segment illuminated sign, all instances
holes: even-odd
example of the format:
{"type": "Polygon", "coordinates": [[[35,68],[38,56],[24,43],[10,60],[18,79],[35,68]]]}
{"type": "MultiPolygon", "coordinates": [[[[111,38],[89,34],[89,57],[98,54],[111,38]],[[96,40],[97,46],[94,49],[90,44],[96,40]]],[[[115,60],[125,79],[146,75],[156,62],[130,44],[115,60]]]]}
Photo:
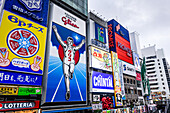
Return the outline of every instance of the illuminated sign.
{"type": "Polygon", "coordinates": [[[44,26],[47,26],[47,22],[48,12],[49,1],[47,0],[11,0],[13,1],[9,0],[5,0],[5,2],[4,9],[8,11],[21,16],[25,18],[40,24],[44,26]]]}
{"type": "Polygon", "coordinates": [[[64,14],[67,15],[62,17],[62,21],[64,22],[64,25],[68,25],[67,24],[72,26],[76,28],[79,28],[76,24],[72,22],[72,21],[76,22],[76,18],[73,17],[67,13],[64,14]]]}
{"type": "Polygon", "coordinates": [[[141,74],[137,72],[136,73],[136,80],[141,81],[141,74]]]}
{"type": "Polygon", "coordinates": [[[133,59],[136,71],[142,72],[141,71],[141,70],[139,58],[138,53],[137,55],[134,51],[133,53],[133,59]]]}
{"type": "Polygon", "coordinates": [[[38,75],[34,75],[22,73],[12,72],[2,71],[1,69],[0,74],[0,83],[3,84],[9,84],[24,85],[32,85],[41,86],[42,84],[42,76],[38,75]]]}
{"type": "Polygon", "coordinates": [[[86,36],[86,25],[85,21],[72,14],[65,10],[54,4],[52,4],[52,11],[51,9],[52,17],[50,24],[51,26],[49,27],[50,31],[51,40],[50,41],[50,49],[48,73],[46,96],[44,102],[56,102],[64,104],[65,103],[69,102],[70,104],[75,103],[79,103],[81,104],[86,102],[86,79],[87,81],[86,74],[86,42],[85,44],[86,36]],[[62,22],[62,17],[65,17],[73,22],[74,24],[76,20],[76,24],[79,28],[75,27],[75,23],[74,25],[66,24],[65,26],[63,20],[62,22]]]}
{"type": "Polygon", "coordinates": [[[0,69],[16,71],[37,74],[43,74],[44,60],[46,37],[47,28],[33,22],[14,14],[4,10],[3,17],[0,29],[1,36],[3,37],[0,42],[0,61],[1,59],[0,65],[0,69]],[[5,26],[8,25],[8,27],[5,26]]]}
{"type": "Polygon", "coordinates": [[[37,94],[41,94],[41,88],[29,88],[23,87],[19,87],[18,94],[19,95],[24,95],[37,94]]]}
{"type": "Polygon", "coordinates": [[[110,53],[103,51],[94,47],[91,47],[91,56],[92,58],[91,59],[92,67],[95,68],[103,70],[110,71],[111,73],[112,69],[111,62],[111,57],[110,53]]]}
{"type": "Polygon", "coordinates": [[[115,38],[113,37],[114,33],[112,29],[113,29],[113,25],[111,24],[109,24],[108,27],[108,33],[109,43],[109,47],[111,51],[115,51],[115,45],[114,47],[115,43],[115,38]]]}
{"type": "Polygon", "coordinates": [[[127,63],[123,61],[122,62],[122,67],[123,65],[122,69],[123,67],[123,73],[129,75],[136,77],[136,73],[134,65],[127,63]]]}
{"type": "Polygon", "coordinates": [[[114,82],[114,88],[115,102],[116,106],[123,106],[123,101],[122,99],[121,86],[120,76],[119,73],[120,75],[119,70],[120,72],[119,68],[119,64],[117,54],[118,53],[114,53],[116,52],[111,51],[112,62],[113,74],[114,78],[113,76],[114,82]]]}
{"type": "Polygon", "coordinates": [[[39,105],[40,101],[7,101],[3,102],[0,102],[0,111],[4,111],[19,110],[30,109],[34,109],[39,108],[39,105]]]}
{"type": "Polygon", "coordinates": [[[1,87],[0,85],[0,95],[17,95],[18,93],[18,87],[1,87]]]}
{"type": "Polygon", "coordinates": [[[95,39],[103,43],[106,43],[106,32],[105,27],[100,26],[99,24],[95,23],[95,39]]]}
{"type": "Polygon", "coordinates": [[[109,74],[102,73],[94,71],[93,70],[92,77],[92,88],[93,92],[114,92],[114,91],[113,88],[114,90],[113,83],[113,76],[109,74]]]}
{"type": "Polygon", "coordinates": [[[129,63],[132,64],[133,64],[132,51],[131,52],[130,42],[129,42],[116,33],[115,34],[115,39],[116,45],[116,49],[118,56],[119,59],[129,63]]]}

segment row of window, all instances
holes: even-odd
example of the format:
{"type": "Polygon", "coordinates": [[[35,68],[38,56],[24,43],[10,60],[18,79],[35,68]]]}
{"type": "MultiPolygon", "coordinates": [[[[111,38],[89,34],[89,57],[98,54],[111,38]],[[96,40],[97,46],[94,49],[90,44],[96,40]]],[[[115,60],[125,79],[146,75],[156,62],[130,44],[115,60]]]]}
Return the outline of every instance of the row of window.
{"type": "Polygon", "coordinates": [[[125,88],[125,93],[128,94],[137,94],[137,89],[135,89],[125,88]]]}
{"type": "Polygon", "coordinates": [[[124,83],[136,84],[136,80],[133,80],[128,78],[124,78],[124,83]]]}

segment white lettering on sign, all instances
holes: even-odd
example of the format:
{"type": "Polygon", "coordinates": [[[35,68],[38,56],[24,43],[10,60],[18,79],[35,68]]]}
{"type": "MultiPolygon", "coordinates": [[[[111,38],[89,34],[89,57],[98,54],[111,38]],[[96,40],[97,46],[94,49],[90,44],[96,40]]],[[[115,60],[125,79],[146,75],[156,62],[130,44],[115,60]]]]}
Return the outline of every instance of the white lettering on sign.
{"type": "Polygon", "coordinates": [[[112,77],[111,79],[110,75],[108,78],[103,78],[100,74],[98,77],[94,76],[94,86],[98,86],[109,87],[113,87],[112,77]]]}
{"type": "Polygon", "coordinates": [[[35,103],[33,102],[27,102],[23,103],[2,103],[4,107],[3,109],[13,109],[26,108],[31,108],[35,106],[35,103]]]}
{"type": "Polygon", "coordinates": [[[118,43],[118,47],[123,50],[127,52],[127,56],[132,57],[132,54],[131,49],[130,49],[119,42],[118,43]]]}

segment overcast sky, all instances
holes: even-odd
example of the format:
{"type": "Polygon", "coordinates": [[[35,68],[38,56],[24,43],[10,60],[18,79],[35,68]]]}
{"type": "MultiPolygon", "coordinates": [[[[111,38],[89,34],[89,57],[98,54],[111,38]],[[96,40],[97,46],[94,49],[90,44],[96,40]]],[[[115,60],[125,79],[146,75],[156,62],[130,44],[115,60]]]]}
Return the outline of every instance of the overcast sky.
{"type": "Polygon", "coordinates": [[[90,10],[102,18],[106,17],[105,18],[105,20],[109,20],[114,19],[116,20],[122,25],[129,30],[130,33],[135,31],[139,33],[140,34],[139,36],[141,49],[149,46],[149,43],[152,47],[155,43],[156,45],[156,49],[160,49],[163,48],[164,50],[165,57],[166,57],[169,63],[170,63],[170,0],[88,0],[89,7],[89,11],[90,10]]]}

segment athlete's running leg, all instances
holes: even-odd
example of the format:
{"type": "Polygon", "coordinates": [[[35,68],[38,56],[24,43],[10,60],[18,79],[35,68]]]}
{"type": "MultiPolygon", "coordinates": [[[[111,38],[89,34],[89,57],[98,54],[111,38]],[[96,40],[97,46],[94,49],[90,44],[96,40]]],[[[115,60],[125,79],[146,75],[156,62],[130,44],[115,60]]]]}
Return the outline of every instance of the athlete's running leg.
{"type": "Polygon", "coordinates": [[[65,78],[66,92],[66,100],[69,100],[70,98],[70,86],[69,73],[69,66],[65,64],[63,64],[63,69],[65,78]]]}
{"type": "Polygon", "coordinates": [[[70,63],[70,79],[74,78],[73,77],[74,70],[75,66],[76,65],[72,63],[71,65],[70,63]]]}

